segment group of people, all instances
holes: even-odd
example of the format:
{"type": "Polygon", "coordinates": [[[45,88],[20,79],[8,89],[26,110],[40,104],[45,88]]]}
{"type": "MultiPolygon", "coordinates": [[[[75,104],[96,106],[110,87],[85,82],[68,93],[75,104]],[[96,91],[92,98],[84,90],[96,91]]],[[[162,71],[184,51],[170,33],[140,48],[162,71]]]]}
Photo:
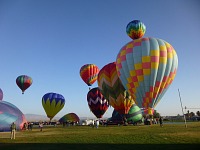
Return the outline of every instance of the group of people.
{"type": "Polygon", "coordinates": [[[99,126],[99,120],[98,119],[96,120],[92,120],[92,127],[94,127],[98,128],[99,126]]]}
{"type": "Polygon", "coordinates": [[[158,124],[159,121],[160,126],[163,127],[163,118],[160,116],[161,117],[152,119],[148,117],[145,119],[144,123],[145,125],[158,124]]]}
{"type": "Polygon", "coordinates": [[[33,123],[31,122],[26,123],[26,121],[23,126],[23,130],[32,130],[33,126],[33,123]]]}
{"type": "MultiPolygon", "coordinates": [[[[15,139],[15,136],[17,128],[15,122],[13,122],[10,126],[11,133],[11,137],[9,138],[14,139],[15,139]]],[[[21,129],[28,130],[32,130],[33,126],[33,123],[29,122],[28,123],[24,123],[23,128],[21,129]]],[[[43,123],[42,122],[40,123],[39,124],[40,131],[42,131],[43,127],[43,123]]]]}
{"type": "MultiPolygon", "coordinates": [[[[15,122],[13,122],[10,127],[11,133],[11,137],[9,138],[14,139],[15,139],[16,127],[16,126],[15,122]]],[[[28,122],[28,124],[26,123],[25,122],[23,128],[26,130],[32,130],[33,124],[33,123],[28,122]]],[[[92,125],[92,127],[94,127],[98,128],[99,126],[99,120],[97,119],[98,120],[93,120],[92,125]]],[[[158,120],[160,124],[161,127],[163,127],[163,119],[161,116],[158,120]]],[[[41,121],[39,124],[40,131],[42,131],[43,127],[43,123],[41,121]]]]}

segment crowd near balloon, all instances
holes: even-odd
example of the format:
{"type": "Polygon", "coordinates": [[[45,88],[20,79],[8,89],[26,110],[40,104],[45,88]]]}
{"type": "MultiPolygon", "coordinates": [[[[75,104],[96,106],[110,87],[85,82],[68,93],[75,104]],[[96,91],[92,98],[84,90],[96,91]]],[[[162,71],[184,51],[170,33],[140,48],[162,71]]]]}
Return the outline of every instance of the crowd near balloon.
{"type": "MultiPolygon", "coordinates": [[[[153,114],[155,108],[160,101],[175,78],[178,66],[178,57],[173,47],[166,41],[158,38],[150,37],[143,37],[146,31],[146,26],[139,20],[132,20],[126,27],[126,33],[132,39],[116,51],[116,60],[112,60],[109,64],[105,64],[100,70],[97,65],[92,62],[89,64],[83,64],[80,68],[79,73],[81,78],[89,88],[89,92],[82,96],[87,98],[85,101],[88,105],[88,110],[98,119],[103,118],[103,116],[109,107],[114,107],[112,117],[108,119],[108,121],[119,122],[125,121],[126,122],[135,122],[142,121],[144,114],[151,115],[153,114]],[[97,81],[98,87],[90,88],[97,81]]],[[[3,91],[0,87],[0,131],[8,131],[11,123],[16,122],[18,129],[22,129],[22,126],[26,120],[22,112],[14,105],[8,102],[3,99],[3,91]]],[[[46,114],[50,121],[62,110],[65,105],[65,99],[61,94],[49,92],[42,97],[42,105],[46,114]]],[[[33,82],[32,78],[27,75],[21,75],[16,78],[16,83],[23,93],[31,86],[33,82]]],[[[80,120],[78,116],[74,113],[69,113],[60,118],[59,122],[65,122],[70,121],[79,122],[80,120]]]]}

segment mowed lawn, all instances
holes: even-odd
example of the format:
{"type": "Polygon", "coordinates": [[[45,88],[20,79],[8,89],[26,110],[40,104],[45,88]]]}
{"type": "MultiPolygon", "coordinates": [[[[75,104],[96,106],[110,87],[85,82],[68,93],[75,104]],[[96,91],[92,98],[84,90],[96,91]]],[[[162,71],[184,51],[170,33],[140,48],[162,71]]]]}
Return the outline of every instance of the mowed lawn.
{"type": "Polygon", "coordinates": [[[153,125],[149,126],[145,125],[133,126],[132,125],[126,126],[106,126],[108,127],[101,126],[97,129],[89,126],[71,126],[63,128],[62,126],[52,127],[44,127],[42,132],[37,126],[31,131],[18,131],[16,134],[16,139],[11,141],[9,132],[0,132],[0,149],[29,149],[62,149],[88,149],[95,150],[102,149],[100,150],[109,149],[115,150],[134,149],[184,149],[195,148],[200,149],[200,122],[195,122],[193,123],[188,123],[188,127],[185,128],[184,124],[164,124],[163,128],[158,125],[153,125]]]}

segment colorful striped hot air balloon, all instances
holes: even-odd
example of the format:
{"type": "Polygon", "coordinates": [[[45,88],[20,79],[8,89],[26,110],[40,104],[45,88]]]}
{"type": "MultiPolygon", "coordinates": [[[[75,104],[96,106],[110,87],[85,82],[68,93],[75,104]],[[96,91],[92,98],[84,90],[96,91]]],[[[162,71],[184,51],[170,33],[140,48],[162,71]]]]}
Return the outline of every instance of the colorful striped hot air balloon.
{"type": "Polygon", "coordinates": [[[16,80],[16,83],[21,90],[22,90],[22,94],[24,94],[24,91],[31,86],[32,82],[33,82],[31,77],[30,77],[26,75],[20,75],[22,76],[18,76],[16,80]]]}
{"type": "Polygon", "coordinates": [[[88,105],[90,109],[97,118],[102,118],[102,117],[107,110],[109,106],[108,102],[104,97],[100,91],[98,87],[92,89],[88,92],[87,97],[87,99],[88,105]]]}
{"type": "Polygon", "coordinates": [[[104,96],[109,102],[110,105],[117,111],[121,114],[127,114],[130,108],[133,104],[134,102],[132,98],[126,90],[122,84],[117,74],[116,65],[116,63],[114,62],[106,65],[101,69],[98,75],[98,80],[97,78],[99,88],[101,92],[104,96]]]}
{"type": "Polygon", "coordinates": [[[130,22],[129,22],[126,28],[126,33],[127,31],[128,36],[134,40],[135,39],[142,38],[146,31],[146,26],[139,20],[134,20],[130,22]]]}
{"type": "Polygon", "coordinates": [[[63,117],[59,119],[59,122],[63,123],[66,122],[79,122],[80,120],[78,116],[74,113],[69,113],[63,116],[63,117]]]}
{"type": "Polygon", "coordinates": [[[50,118],[51,121],[53,117],[64,107],[65,103],[65,99],[61,94],[53,93],[49,93],[45,94],[42,98],[42,104],[44,109],[46,113],[48,118],[50,118]]]}
{"type": "Polygon", "coordinates": [[[80,75],[83,81],[89,86],[90,86],[97,80],[97,76],[99,72],[99,68],[94,64],[85,64],[85,65],[81,67],[80,71],[80,75]]]}
{"type": "Polygon", "coordinates": [[[118,75],[127,91],[129,92],[140,108],[143,108],[149,110],[146,112],[152,113],[151,109],[155,108],[158,103],[161,99],[174,79],[177,71],[178,63],[178,58],[176,52],[172,46],[164,40],[155,38],[141,38],[132,41],[122,47],[117,57],[116,62],[117,69],[118,75]]]}

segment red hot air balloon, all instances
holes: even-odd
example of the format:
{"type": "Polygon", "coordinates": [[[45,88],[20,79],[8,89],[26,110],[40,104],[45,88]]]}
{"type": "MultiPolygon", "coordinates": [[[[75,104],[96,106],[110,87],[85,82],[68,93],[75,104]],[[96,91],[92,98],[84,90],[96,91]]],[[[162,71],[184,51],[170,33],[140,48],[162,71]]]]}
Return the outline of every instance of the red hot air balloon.
{"type": "Polygon", "coordinates": [[[99,69],[96,65],[92,64],[85,64],[85,65],[81,67],[80,71],[80,75],[83,81],[89,86],[90,86],[97,80],[97,76],[99,72],[99,69]]]}
{"type": "Polygon", "coordinates": [[[26,75],[20,75],[22,76],[18,76],[16,80],[16,83],[21,90],[22,90],[22,94],[24,94],[24,91],[31,86],[32,82],[32,78],[26,75]]]}
{"type": "Polygon", "coordinates": [[[92,89],[88,92],[87,97],[88,105],[90,109],[97,118],[102,118],[102,117],[107,110],[109,106],[108,102],[104,97],[100,91],[99,88],[98,89],[97,87],[92,89]]]}

